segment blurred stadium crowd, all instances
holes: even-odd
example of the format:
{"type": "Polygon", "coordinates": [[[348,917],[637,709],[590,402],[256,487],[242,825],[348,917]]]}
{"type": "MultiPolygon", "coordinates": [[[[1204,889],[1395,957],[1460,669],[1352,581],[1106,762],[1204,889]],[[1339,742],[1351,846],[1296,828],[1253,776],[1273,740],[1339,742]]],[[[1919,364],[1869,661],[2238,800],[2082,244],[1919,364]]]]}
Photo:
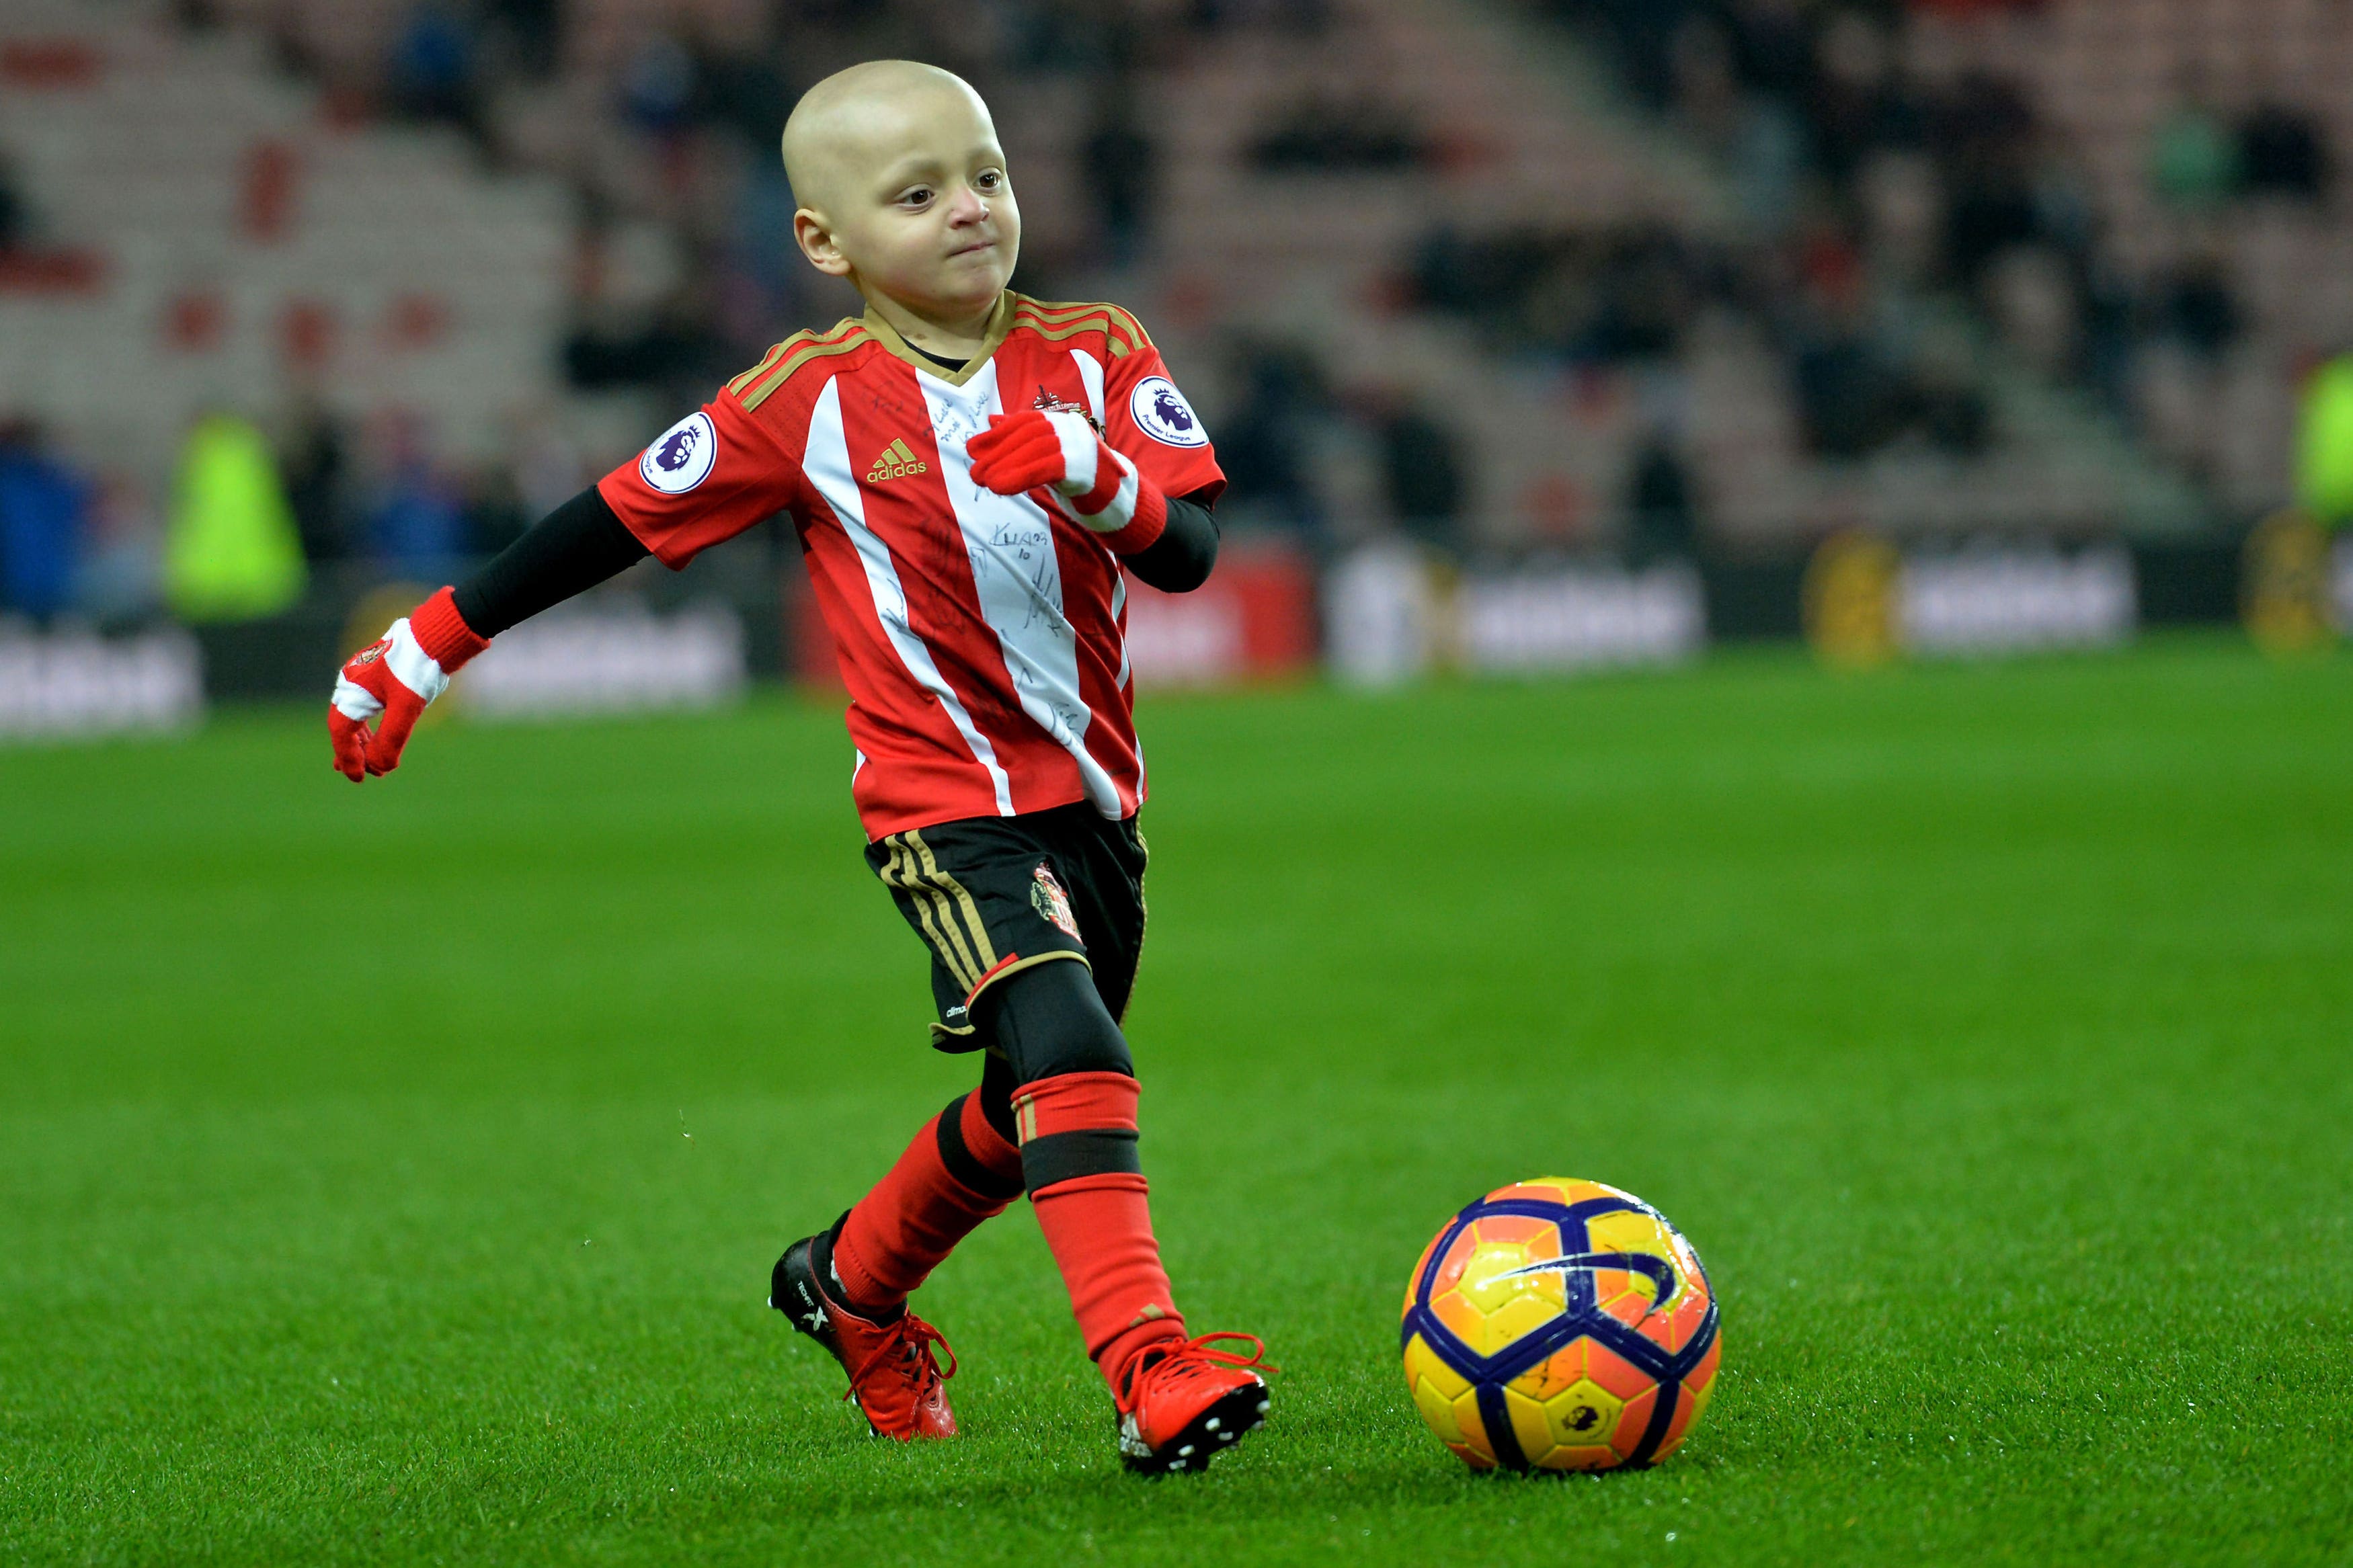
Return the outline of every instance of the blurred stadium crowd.
{"type": "MultiPolygon", "coordinates": [[[[2297,500],[2333,522],[2353,505],[2353,226],[2339,180],[2353,124],[2353,7],[2337,0],[16,0],[0,31],[0,605],[20,620],[310,626],[330,641],[375,587],[444,580],[604,470],[783,335],[855,308],[797,257],[776,133],[799,90],[843,63],[885,54],[934,59],[971,78],[997,110],[1027,217],[1023,290],[1132,304],[1206,412],[1233,486],[1219,510],[1229,530],[1319,568],[1388,540],[1474,575],[1567,560],[1704,566],[1710,619],[1738,630],[1741,571],[1779,584],[1821,537],[1857,529],[1902,543],[1988,537],[2195,551],[2297,500]]],[[[697,565],[702,592],[773,606],[780,552],[767,539],[697,565]]]]}

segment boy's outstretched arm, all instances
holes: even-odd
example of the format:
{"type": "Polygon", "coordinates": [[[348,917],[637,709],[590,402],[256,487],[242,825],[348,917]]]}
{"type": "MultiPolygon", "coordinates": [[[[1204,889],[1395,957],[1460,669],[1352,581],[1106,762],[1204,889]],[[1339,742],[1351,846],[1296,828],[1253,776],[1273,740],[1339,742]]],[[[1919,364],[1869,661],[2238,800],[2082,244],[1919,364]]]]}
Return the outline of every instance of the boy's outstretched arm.
{"type": "Polygon", "coordinates": [[[495,635],[618,574],[649,553],[594,486],[560,507],[465,582],[437,593],[343,667],[328,715],[336,768],[354,782],[392,772],[423,709],[442,693],[455,671],[482,650],[495,635]],[[381,715],[381,724],[371,732],[367,723],[381,715]]]}
{"type": "Polygon", "coordinates": [[[649,551],[619,519],[598,488],[591,486],[554,511],[452,592],[455,605],[470,628],[485,640],[607,580],[648,557],[649,551]]]}

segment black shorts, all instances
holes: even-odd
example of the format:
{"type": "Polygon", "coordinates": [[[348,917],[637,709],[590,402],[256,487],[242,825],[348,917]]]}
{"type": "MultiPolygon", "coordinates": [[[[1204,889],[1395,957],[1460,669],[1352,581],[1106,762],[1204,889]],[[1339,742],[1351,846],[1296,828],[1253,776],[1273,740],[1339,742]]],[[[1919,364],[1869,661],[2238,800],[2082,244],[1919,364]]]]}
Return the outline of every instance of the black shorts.
{"type": "Polygon", "coordinates": [[[932,982],[940,1018],[931,1026],[936,1048],[963,1053],[988,1046],[974,1015],[985,992],[1002,978],[1042,963],[1072,960],[1088,964],[1098,992],[1114,1021],[1123,1017],[1133,987],[1147,921],[1143,887],[1147,851],[1134,817],[1113,821],[1080,803],[1018,816],[963,819],[888,836],[867,846],[866,858],[932,953],[932,982]]]}

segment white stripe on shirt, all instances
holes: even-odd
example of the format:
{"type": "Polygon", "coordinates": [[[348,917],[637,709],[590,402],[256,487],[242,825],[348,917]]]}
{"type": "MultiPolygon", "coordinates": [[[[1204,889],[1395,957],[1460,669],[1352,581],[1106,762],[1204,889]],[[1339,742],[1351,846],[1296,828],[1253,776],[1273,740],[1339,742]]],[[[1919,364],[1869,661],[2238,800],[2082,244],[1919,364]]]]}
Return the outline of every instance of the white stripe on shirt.
{"type": "Polygon", "coordinates": [[[1008,778],[988,739],[977,730],[963,703],[939,670],[928,646],[911,626],[904,588],[885,543],[867,526],[858,481],[849,456],[839,405],[839,379],[829,379],[813,408],[804,457],[804,474],[841,523],[856,546],[879,619],[904,667],[918,682],[935,696],[991,780],[999,816],[1014,815],[1008,778]]]}
{"type": "Polygon", "coordinates": [[[1000,496],[974,483],[964,442],[1002,410],[994,361],[960,388],[926,377],[921,379],[942,460],[942,478],[962,530],[983,617],[996,635],[1013,690],[1022,708],[1076,763],[1088,799],[1103,816],[1116,819],[1123,811],[1118,786],[1084,744],[1093,713],[1081,693],[1075,629],[1065,615],[1060,564],[1050,516],[1026,495],[1000,496]]]}

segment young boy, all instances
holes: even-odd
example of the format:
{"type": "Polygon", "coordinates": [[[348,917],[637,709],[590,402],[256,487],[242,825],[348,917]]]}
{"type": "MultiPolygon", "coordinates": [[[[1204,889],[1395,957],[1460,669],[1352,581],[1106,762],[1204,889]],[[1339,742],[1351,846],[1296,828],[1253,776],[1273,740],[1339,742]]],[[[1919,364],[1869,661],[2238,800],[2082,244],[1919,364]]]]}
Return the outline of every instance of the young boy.
{"type": "Polygon", "coordinates": [[[810,263],[860,289],[865,316],[788,339],[626,465],[551,515],[469,581],[436,594],[343,668],[328,716],[338,769],[354,781],[392,771],[422,708],[500,631],[653,554],[673,568],[781,510],[792,515],[851,700],[852,784],[871,867],[930,950],[939,1049],[984,1052],[980,1083],[924,1126],[879,1184],[828,1229],[791,1244],[773,1269],[770,1303],[839,1359],[875,1433],[902,1439],[955,1436],[933,1330],[906,1301],[963,1237],[1026,1190],[1117,1411],[1120,1453],[1138,1471],[1195,1470],[1263,1420],[1269,1396],[1251,1335],[1188,1336],[1160,1261],[1137,1154],[1137,1083],[1120,1028],[1143,942],[1145,847],[1134,820],[1145,793],[1124,646],[1125,573],[1168,592],[1198,588],[1212,567],[1219,534],[1208,510],[1225,483],[1204,432],[1134,318],[1109,304],[1044,304],[1009,291],[1020,218],[987,109],[965,82],[928,65],[878,60],[820,81],[794,110],[782,137],[800,246],[810,263]]]}

